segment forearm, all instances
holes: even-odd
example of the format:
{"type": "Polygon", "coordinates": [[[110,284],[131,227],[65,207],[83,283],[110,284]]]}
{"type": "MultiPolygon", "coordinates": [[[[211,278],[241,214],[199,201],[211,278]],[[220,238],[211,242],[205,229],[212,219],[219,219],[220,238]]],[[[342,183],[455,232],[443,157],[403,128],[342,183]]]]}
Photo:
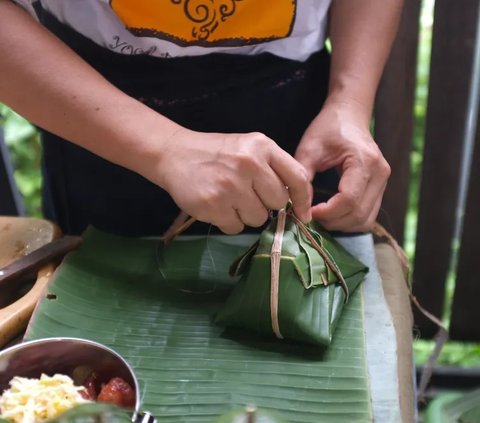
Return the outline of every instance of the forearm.
{"type": "Polygon", "coordinates": [[[364,122],[368,125],[374,102],[375,93],[397,29],[404,0],[333,0],[330,14],[330,34],[332,45],[332,61],[329,88],[329,99],[355,105],[361,114],[364,122]]]}
{"type": "Polygon", "coordinates": [[[180,127],[114,87],[70,49],[36,22],[20,8],[6,0],[0,0],[0,85],[0,100],[8,105],[34,123],[113,162],[138,172],[156,164],[161,158],[162,146],[180,127]]]}

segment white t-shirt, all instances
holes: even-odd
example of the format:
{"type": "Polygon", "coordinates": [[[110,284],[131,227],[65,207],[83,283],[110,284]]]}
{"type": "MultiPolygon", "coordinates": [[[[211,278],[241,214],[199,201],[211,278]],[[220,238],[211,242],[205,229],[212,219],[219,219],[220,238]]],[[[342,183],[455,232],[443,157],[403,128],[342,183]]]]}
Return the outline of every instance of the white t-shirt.
{"type": "Polygon", "coordinates": [[[42,7],[67,25],[99,45],[122,54],[147,54],[158,57],[193,56],[216,52],[251,55],[267,52],[283,57],[303,61],[313,53],[322,49],[325,37],[330,0],[14,0],[36,17],[32,4],[39,1],[42,7]]]}

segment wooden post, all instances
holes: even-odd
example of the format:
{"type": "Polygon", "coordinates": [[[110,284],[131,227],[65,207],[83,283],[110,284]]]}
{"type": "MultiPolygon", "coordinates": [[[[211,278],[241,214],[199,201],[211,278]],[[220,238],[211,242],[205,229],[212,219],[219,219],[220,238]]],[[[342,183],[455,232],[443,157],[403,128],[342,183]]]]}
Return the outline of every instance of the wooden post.
{"type": "MultiPolygon", "coordinates": [[[[424,307],[437,316],[442,316],[445,296],[445,283],[450,262],[461,149],[465,123],[465,117],[473,55],[477,12],[479,0],[465,0],[461,2],[446,0],[436,0],[435,9],[429,94],[422,178],[420,196],[416,251],[413,279],[414,292],[424,307]]],[[[431,337],[436,333],[437,327],[420,314],[416,312],[416,320],[422,337],[431,337]]]]}
{"type": "Polygon", "coordinates": [[[452,307],[451,323],[450,328],[451,339],[458,340],[480,342],[480,307],[478,303],[480,296],[480,134],[477,130],[476,143],[466,207],[463,235],[461,240],[458,264],[458,270],[452,307]]]}
{"type": "Polygon", "coordinates": [[[379,221],[390,231],[399,242],[403,242],[404,225],[408,202],[408,198],[410,174],[410,156],[413,134],[417,52],[419,28],[419,20],[421,4],[420,0],[405,0],[404,8],[399,30],[383,75],[377,95],[375,109],[375,138],[392,169],[392,174],[387,188],[379,217],[379,221]]]}

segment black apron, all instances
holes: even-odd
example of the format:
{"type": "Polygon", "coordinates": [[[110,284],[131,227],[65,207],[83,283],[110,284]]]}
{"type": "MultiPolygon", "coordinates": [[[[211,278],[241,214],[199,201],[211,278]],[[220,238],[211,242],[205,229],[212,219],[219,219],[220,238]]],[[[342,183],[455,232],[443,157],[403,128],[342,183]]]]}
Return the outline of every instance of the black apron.
{"type": "MultiPolygon", "coordinates": [[[[196,131],[233,133],[262,132],[274,140],[289,153],[293,155],[304,131],[319,111],[325,99],[328,82],[329,56],[325,50],[312,55],[305,63],[266,54],[250,56],[223,54],[211,54],[199,57],[157,58],[145,55],[125,55],[116,53],[99,46],[60,22],[45,10],[36,8],[40,22],[68,45],[115,86],[165,116],[183,126],[196,131]]],[[[180,211],[168,193],[137,174],[103,159],[46,131],[42,131],[43,151],[43,204],[45,217],[57,223],[65,233],[80,234],[89,224],[112,233],[135,236],[163,234],[180,211]]],[[[333,170],[317,177],[315,185],[331,192],[337,191],[338,177],[333,170]]],[[[189,233],[203,233],[212,229],[209,225],[195,224],[189,233]]],[[[120,120],[112,124],[123,125],[120,120]]]]}

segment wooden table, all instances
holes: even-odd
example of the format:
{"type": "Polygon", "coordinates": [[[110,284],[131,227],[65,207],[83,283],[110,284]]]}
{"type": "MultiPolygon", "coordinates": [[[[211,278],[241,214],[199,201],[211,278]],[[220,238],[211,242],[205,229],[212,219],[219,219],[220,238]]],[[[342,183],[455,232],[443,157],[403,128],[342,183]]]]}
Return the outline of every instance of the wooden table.
{"type": "MultiPolygon", "coordinates": [[[[60,237],[61,233],[57,226],[46,220],[31,218],[0,216],[0,269],[5,266],[60,237]]],[[[38,300],[41,296],[54,270],[54,264],[49,264],[42,267],[38,272],[33,287],[15,302],[0,309],[0,348],[24,330],[38,300]]]]}

